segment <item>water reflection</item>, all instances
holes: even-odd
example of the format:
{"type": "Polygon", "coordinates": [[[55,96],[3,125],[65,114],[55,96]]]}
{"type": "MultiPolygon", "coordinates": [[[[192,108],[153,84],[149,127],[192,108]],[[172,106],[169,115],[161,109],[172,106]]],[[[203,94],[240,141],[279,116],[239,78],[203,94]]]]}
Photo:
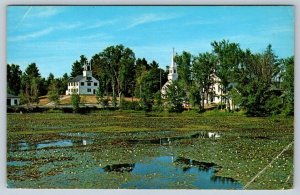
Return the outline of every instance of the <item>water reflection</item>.
{"type": "Polygon", "coordinates": [[[135,164],[134,163],[132,164],[120,164],[108,165],[103,168],[105,172],[131,172],[134,168],[135,164]]]}
{"type": "Polygon", "coordinates": [[[8,147],[10,151],[23,151],[30,150],[43,149],[50,148],[65,147],[80,146],[84,146],[92,144],[94,142],[91,140],[85,139],[75,140],[65,139],[67,140],[51,141],[45,141],[38,143],[34,143],[30,144],[29,142],[25,142],[23,141],[19,143],[15,144],[9,144],[8,147]]]}
{"type": "Polygon", "coordinates": [[[16,167],[24,166],[28,165],[30,162],[31,161],[8,161],[7,164],[7,166],[18,166],[16,167]]]}
{"type": "Polygon", "coordinates": [[[218,132],[200,132],[187,136],[167,137],[162,138],[150,139],[141,139],[127,140],[126,142],[130,144],[153,144],[168,145],[173,144],[171,143],[178,140],[187,139],[205,138],[210,138],[214,139],[222,137],[220,136],[222,135],[218,132]]]}
{"type": "Polygon", "coordinates": [[[154,189],[158,189],[175,188],[174,184],[179,183],[184,183],[187,181],[191,180],[194,187],[202,189],[241,189],[242,185],[235,180],[230,178],[215,176],[217,165],[213,163],[201,162],[193,160],[180,157],[175,158],[172,156],[160,156],[152,159],[146,162],[142,162],[127,164],[117,164],[109,165],[104,167],[101,172],[117,172],[121,174],[125,172],[131,173],[135,176],[138,176],[139,180],[129,181],[126,182],[121,185],[122,188],[154,189]]]}

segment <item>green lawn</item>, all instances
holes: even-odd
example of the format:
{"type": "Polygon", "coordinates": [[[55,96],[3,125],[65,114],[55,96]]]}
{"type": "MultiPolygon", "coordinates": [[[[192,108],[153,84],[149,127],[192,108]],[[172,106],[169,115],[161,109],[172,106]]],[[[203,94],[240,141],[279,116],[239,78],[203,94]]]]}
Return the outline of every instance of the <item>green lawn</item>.
{"type": "Polygon", "coordinates": [[[130,179],[136,179],[129,175],[111,175],[101,178],[107,182],[95,184],[93,176],[83,176],[84,180],[76,181],[76,173],[70,183],[62,184],[63,175],[80,170],[87,166],[103,166],[116,163],[130,163],[144,160],[145,156],[157,156],[172,153],[172,155],[204,162],[212,162],[220,166],[217,175],[235,179],[245,185],[262,170],[267,167],[246,189],[287,189],[293,187],[293,145],[274,160],[271,166],[267,166],[281,151],[294,140],[293,118],[273,117],[264,118],[252,117],[246,117],[239,113],[225,113],[212,111],[201,114],[197,114],[191,111],[179,114],[154,113],[145,115],[141,112],[113,111],[101,111],[85,115],[75,114],[53,113],[7,114],[8,138],[8,161],[17,161],[32,162],[24,166],[8,166],[8,180],[9,186],[16,187],[43,188],[51,187],[66,188],[119,188],[118,183],[130,179]],[[68,133],[93,133],[94,143],[83,147],[70,147],[64,148],[56,147],[39,150],[35,149],[30,149],[26,151],[16,150],[12,146],[21,142],[33,144],[48,141],[60,140],[68,138],[68,133]],[[222,135],[217,139],[181,139],[173,142],[170,146],[162,148],[152,145],[128,145],[127,140],[146,140],[164,137],[172,137],[189,136],[199,131],[218,132],[222,135]]]}

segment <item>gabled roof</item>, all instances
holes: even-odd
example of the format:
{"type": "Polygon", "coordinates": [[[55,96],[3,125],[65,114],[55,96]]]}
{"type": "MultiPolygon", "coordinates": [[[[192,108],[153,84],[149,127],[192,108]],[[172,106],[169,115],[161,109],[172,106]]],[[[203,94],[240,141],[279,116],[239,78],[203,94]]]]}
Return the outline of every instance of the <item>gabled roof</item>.
{"type": "Polygon", "coordinates": [[[75,77],[68,80],[68,82],[78,82],[84,78],[83,75],[79,75],[75,77]]]}
{"type": "Polygon", "coordinates": [[[10,94],[7,94],[7,98],[20,98],[18,96],[10,94]]]}

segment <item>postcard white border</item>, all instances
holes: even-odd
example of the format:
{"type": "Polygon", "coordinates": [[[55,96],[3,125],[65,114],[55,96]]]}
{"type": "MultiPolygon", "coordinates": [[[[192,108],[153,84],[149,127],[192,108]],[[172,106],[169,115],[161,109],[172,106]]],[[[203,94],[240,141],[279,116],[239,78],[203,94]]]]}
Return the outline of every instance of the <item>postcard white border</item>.
{"type": "Polygon", "coordinates": [[[70,194],[74,195],[91,194],[106,194],[113,195],[120,194],[125,195],[156,194],[161,195],[180,194],[197,195],[200,193],[215,195],[216,194],[224,194],[228,195],[243,194],[247,195],[250,194],[262,195],[269,194],[275,195],[280,194],[290,194],[294,195],[300,193],[299,186],[300,188],[300,173],[299,169],[300,161],[299,150],[300,152],[299,135],[300,137],[299,129],[300,125],[299,121],[300,115],[299,105],[300,91],[300,75],[299,58],[300,54],[299,49],[299,28],[300,20],[299,16],[300,10],[300,4],[298,0],[214,0],[187,0],[183,1],[177,0],[97,0],[50,0],[1,0],[0,3],[0,41],[0,64],[0,76],[1,80],[0,85],[0,151],[0,194],[7,195],[54,195],[63,195],[70,194]],[[25,5],[27,4],[44,5],[127,5],[194,5],[294,5],[295,21],[295,128],[295,142],[294,149],[295,154],[294,167],[294,190],[247,190],[243,191],[239,190],[97,190],[82,190],[72,189],[68,190],[58,189],[41,190],[29,189],[7,189],[6,186],[6,5],[25,5]]]}

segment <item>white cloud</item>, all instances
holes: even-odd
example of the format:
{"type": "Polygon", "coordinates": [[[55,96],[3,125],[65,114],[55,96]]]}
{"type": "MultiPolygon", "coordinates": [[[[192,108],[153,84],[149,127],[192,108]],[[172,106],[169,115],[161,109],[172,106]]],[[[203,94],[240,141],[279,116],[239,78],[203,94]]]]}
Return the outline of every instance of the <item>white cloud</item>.
{"type": "Polygon", "coordinates": [[[171,15],[166,15],[150,14],[145,14],[132,20],[132,22],[128,25],[126,29],[129,29],[139,25],[143,25],[142,24],[154,22],[167,20],[175,18],[177,16],[171,15]]]}
{"type": "Polygon", "coordinates": [[[29,34],[17,36],[10,39],[8,40],[13,42],[18,41],[22,41],[35,38],[40,37],[46,35],[50,33],[55,29],[51,27],[43,30],[42,30],[34,32],[29,34]]]}
{"type": "Polygon", "coordinates": [[[51,6],[36,6],[38,7],[33,6],[32,8],[29,16],[32,17],[37,17],[42,18],[49,17],[59,14],[62,10],[61,8],[56,6],[57,7],[51,6]]]}
{"type": "Polygon", "coordinates": [[[116,19],[112,19],[114,20],[100,21],[99,21],[95,23],[85,27],[84,29],[94,29],[109,25],[114,24],[119,21],[116,19]]]}

